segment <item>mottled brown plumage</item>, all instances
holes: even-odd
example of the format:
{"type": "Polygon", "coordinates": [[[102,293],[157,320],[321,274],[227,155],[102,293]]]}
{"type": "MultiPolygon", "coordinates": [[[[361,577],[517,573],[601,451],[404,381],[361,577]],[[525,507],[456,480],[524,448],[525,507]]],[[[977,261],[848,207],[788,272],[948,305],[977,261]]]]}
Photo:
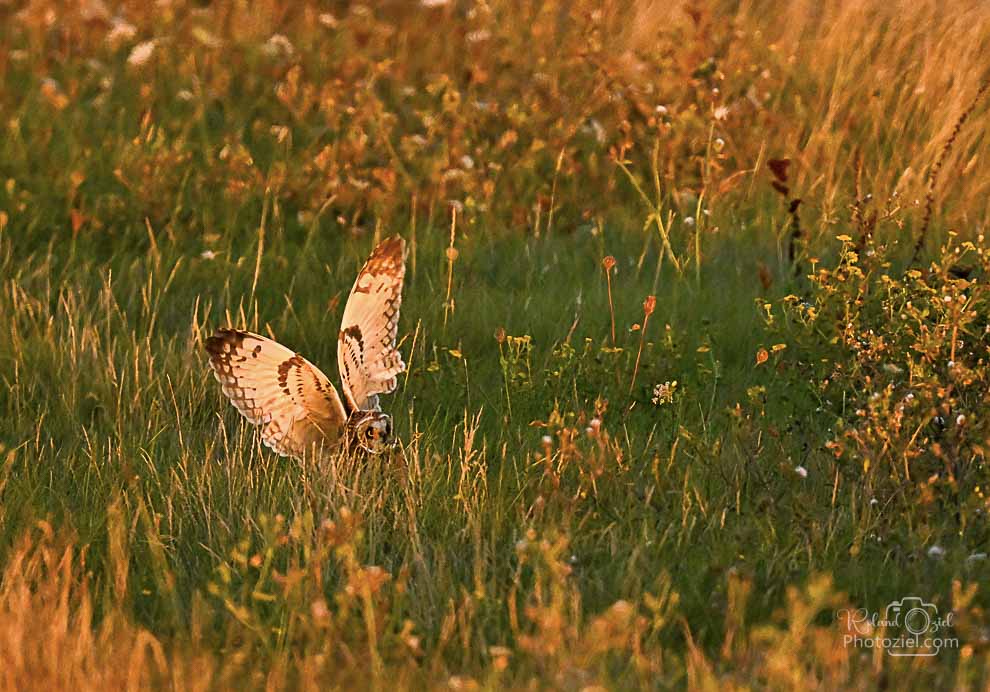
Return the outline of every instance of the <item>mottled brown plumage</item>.
{"type": "Polygon", "coordinates": [[[312,450],[327,452],[349,437],[367,450],[376,452],[391,432],[391,419],[380,411],[378,396],[395,390],[396,376],[406,368],[395,346],[404,273],[404,241],[396,236],[380,243],[360,271],[346,305],[338,338],[338,362],[344,395],[343,401],[327,376],[305,358],[269,338],[241,330],[220,329],[206,341],[210,365],[225,394],[247,420],[260,428],[263,443],[281,455],[299,458],[312,450]]]}

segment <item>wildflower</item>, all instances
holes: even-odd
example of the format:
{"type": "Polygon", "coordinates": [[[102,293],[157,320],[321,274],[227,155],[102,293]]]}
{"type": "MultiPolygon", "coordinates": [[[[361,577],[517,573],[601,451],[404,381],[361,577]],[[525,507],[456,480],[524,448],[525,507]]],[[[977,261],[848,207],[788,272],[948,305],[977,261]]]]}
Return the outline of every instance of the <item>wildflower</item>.
{"type": "Polygon", "coordinates": [[[933,545],[928,549],[927,553],[928,557],[935,559],[939,559],[943,557],[945,553],[945,549],[938,545],[933,545]]]}
{"type": "Polygon", "coordinates": [[[673,403],[674,395],[677,385],[677,380],[673,381],[668,381],[664,383],[655,385],[653,393],[652,403],[657,406],[661,406],[667,403],[673,403]]]}
{"type": "Polygon", "coordinates": [[[794,468],[795,473],[802,478],[807,478],[808,472],[805,467],[799,465],[794,468]]]}
{"type": "Polygon", "coordinates": [[[602,263],[605,270],[611,321],[611,338],[613,346],[615,346],[616,337],[615,336],[615,325],[614,308],[612,296],[611,281],[611,271],[616,265],[616,261],[614,257],[610,255],[603,258],[602,263]]]}
{"type": "Polygon", "coordinates": [[[959,414],[956,419],[956,422],[957,426],[961,426],[965,424],[966,422],[966,416],[963,414],[959,414]]]}
{"type": "Polygon", "coordinates": [[[112,21],[112,28],[108,33],[105,40],[112,48],[116,48],[122,44],[134,39],[137,33],[136,27],[122,19],[115,17],[112,21]]]}
{"type": "MultiPolygon", "coordinates": [[[[653,295],[649,295],[644,301],[643,305],[645,317],[649,317],[653,312],[655,308],[656,304],[656,297],[653,295]]],[[[644,330],[645,328],[645,319],[644,321],[644,330]]]]}
{"type": "Polygon", "coordinates": [[[545,446],[550,446],[552,443],[552,439],[550,435],[544,435],[541,439],[542,444],[545,446]]]}
{"type": "Polygon", "coordinates": [[[208,249],[199,254],[201,258],[207,260],[212,260],[218,255],[215,251],[208,249]]]}
{"type": "Polygon", "coordinates": [[[721,138],[716,138],[713,143],[713,147],[716,152],[720,152],[724,149],[725,141],[721,138]]]}
{"type": "Polygon", "coordinates": [[[489,646],[489,655],[492,657],[493,665],[497,671],[503,671],[508,665],[508,659],[511,657],[512,653],[511,649],[501,646],[489,646]]]}
{"type": "Polygon", "coordinates": [[[144,66],[152,56],[156,47],[156,41],[150,40],[137,44],[132,50],[127,59],[128,66],[136,67],[144,66]]]}
{"type": "Polygon", "coordinates": [[[687,216],[684,220],[684,224],[692,228],[695,224],[695,220],[693,216],[687,216]]]}
{"type": "Polygon", "coordinates": [[[294,47],[287,37],[281,34],[273,34],[266,42],[262,48],[265,54],[271,57],[275,57],[280,55],[291,56],[294,52],[294,47]]]}
{"type": "Polygon", "coordinates": [[[606,141],[606,132],[603,126],[598,120],[591,118],[589,121],[588,126],[593,134],[597,143],[602,144],[606,141]]]}
{"type": "Polygon", "coordinates": [[[58,110],[64,109],[69,103],[69,99],[65,94],[58,82],[50,78],[44,78],[41,84],[41,93],[50,104],[58,110]]]}
{"type": "Polygon", "coordinates": [[[634,386],[636,377],[645,340],[645,332],[649,318],[654,311],[656,304],[656,297],[653,295],[648,295],[643,304],[644,316],[639,347],[637,354],[634,370],[629,390],[631,395],[634,386]]]}
{"type": "Polygon", "coordinates": [[[728,108],[724,106],[720,106],[715,109],[714,114],[714,118],[719,121],[727,119],[728,113],[728,108]]]}

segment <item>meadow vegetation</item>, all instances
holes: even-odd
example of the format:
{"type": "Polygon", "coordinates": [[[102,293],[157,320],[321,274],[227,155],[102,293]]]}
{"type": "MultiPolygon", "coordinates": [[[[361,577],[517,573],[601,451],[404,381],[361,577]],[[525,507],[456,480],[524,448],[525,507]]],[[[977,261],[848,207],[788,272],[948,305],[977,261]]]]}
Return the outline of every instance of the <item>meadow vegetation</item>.
{"type": "Polygon", "coordinates": [[[987,244],[990,7],[980,0],[613,1],[425,0],[418,2],[0,0],[0,689],[444,688],[973,689],[990,686],[990,408],[990,248],[987,244]],[[271,335],[335,375],[336,330],[353,277],[375,241],[401,233],[411,249],[399,336],[408,371],[385,403],[402,444],[388,457],[292,461],[274,456],[222,397],[207,369],[203,339],[227,324],[271,335]],[[933,656],[899,657],[847,644],[841,609],[877,610],[914,595],[951,614],[953,645],[933,656]]]}

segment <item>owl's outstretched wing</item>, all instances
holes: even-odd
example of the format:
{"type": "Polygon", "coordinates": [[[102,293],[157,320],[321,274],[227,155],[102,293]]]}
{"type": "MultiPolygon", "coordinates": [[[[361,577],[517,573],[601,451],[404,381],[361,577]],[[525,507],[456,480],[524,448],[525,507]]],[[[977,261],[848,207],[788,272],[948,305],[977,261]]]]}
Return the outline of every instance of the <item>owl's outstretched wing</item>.
{"type": "Polygon", "coordinates": [[[351,409],[366,410],[379,410],[378,395],[393,392],[397,385],[396,376],[405,370],[405,365],[396,347],[396,342],[402,287],[405,271],[405,245],[402,238],[394,237],[385,240],[376,247],[358,275],[345,307],[339,334],[338,351],[338,363],[344,396],[351,409]]]}
{"type": "Polygon", "coordinates": [[[247,420],[260,427],[263,443],[280,455],[300,458],[311,447],[335,442],[341,435],[346,418],[344,407],[333,385],[321,371],[304,358],[271,339],[250,332],[228,329],[220,329],[206,341],[206,349],[210,355],[210,366],[224,393],[247,420]]]}

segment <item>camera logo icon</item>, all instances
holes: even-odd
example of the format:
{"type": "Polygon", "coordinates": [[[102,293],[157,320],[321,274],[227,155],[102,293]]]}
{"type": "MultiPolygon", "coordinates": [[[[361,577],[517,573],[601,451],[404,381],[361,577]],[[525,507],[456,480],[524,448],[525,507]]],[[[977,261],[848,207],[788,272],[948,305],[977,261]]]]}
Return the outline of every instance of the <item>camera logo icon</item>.
{"type": "Polygon", "coordinates": [[[916,637],[922,636],[932,630],[933,624],[939,623],[937,606],[927,602],[919,597],[909,596],[893,602],[887,606],[884,619],[889,623],[903,628],[912,635],[916,637]]]}
{"type": "Polygon", "coordinates": [[[918,656],[925,657],[936,656],[943,648],[958,649],[960,640],[952,635],[954,613],[950,611],[944,617],[940,616],[936,605],[916,596],[906,596],[888,604],[882,614],[865,608],[852,609],[847,607],[836,612],[837,619],[846,630],[843,636],[843,645],[869,649],[881,649],[891,656],[918,656]]]}

